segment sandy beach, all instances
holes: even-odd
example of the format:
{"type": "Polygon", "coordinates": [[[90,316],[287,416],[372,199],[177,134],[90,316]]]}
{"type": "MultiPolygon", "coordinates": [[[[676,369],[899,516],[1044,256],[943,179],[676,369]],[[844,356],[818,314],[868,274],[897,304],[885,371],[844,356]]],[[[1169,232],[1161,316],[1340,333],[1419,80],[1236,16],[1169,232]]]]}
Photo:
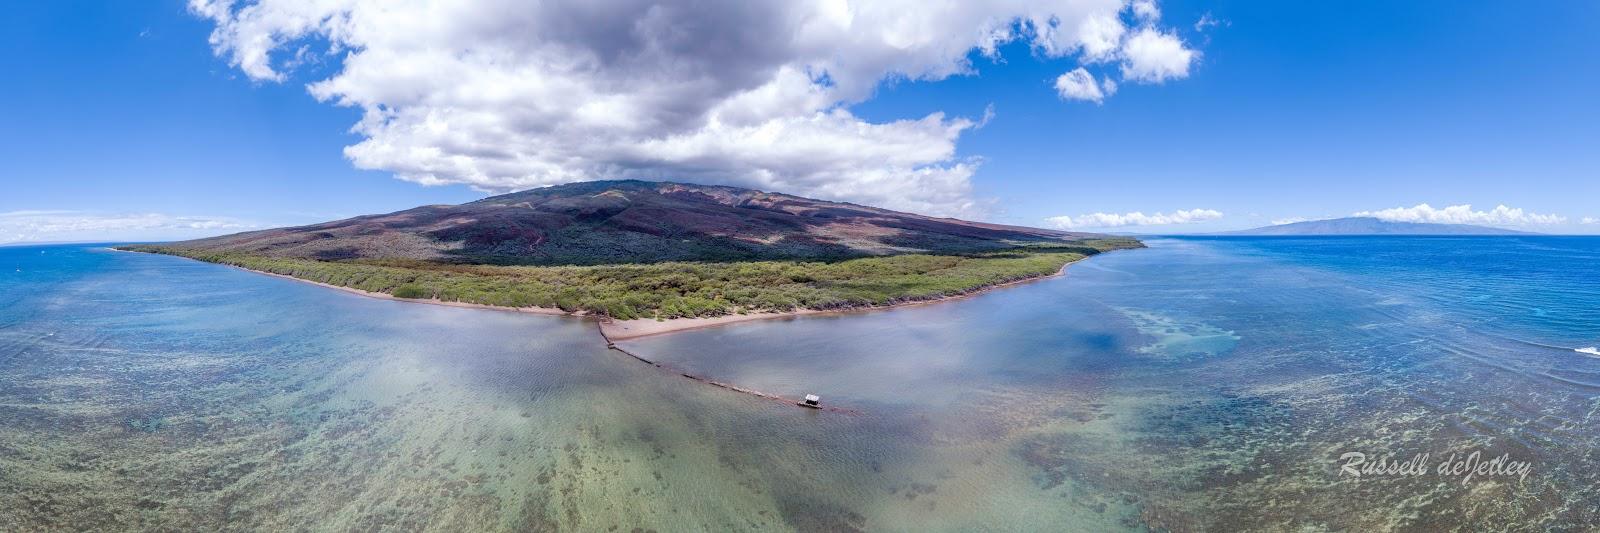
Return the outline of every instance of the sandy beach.
{"type": "Polygon", "coordinates": [[[751,321],[777,319],[811,315],[864,313],[913,306],[941,303],[973,296],[995,290],[1062,276],[1070,266],[1094,256],[1088,256],[1065,264],[1053,274],[1023,279],[992,285],[938,298],[914,300],[879,306],[866,306],[829,310],[805,309],[783,312],[757,312],[711,317],[696,318],[613,320],[601,317],[600,329],[612,342],[657,335],[722,326],[751,321]]]}

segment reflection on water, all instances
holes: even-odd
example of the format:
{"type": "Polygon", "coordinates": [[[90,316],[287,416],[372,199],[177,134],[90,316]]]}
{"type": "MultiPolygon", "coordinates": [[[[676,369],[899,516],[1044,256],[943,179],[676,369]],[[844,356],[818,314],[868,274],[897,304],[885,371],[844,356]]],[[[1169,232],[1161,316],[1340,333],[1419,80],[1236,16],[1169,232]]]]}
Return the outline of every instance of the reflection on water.
{"type": "Polygon", "coordinates": [[[812,392],[860,414],[818,413],[681,380],[602,347],[590,323],[578,320],[380,301],[181,259],[65,247],[0,249],[0,511],[0,531],[52,528],[270,529],[812,530],[1433,529],[1507,522],[1574,530],[1596,522],[1600,360],[1572,351],[1600,339],[1592,279],[1600,279],[1596,240],[1473,241],[1488,268],[1473,270],[1460,242],[1397,239],[1362,243],[1241,240],[1157,240],[1149,250],[1109,254],[1072,267],[1068,276],[949,303],[882,312],[755,323],[624,342],[629,349],[712,378],[793,397],[812,392]],[[1404,458],[1477,450],[1533,461],[1528,478],[1340,477],[1337,458],[1347,450],[1404,458]],[[1541,254],[1538,264],[1522,271],[1499,263],[1541,254]]]}

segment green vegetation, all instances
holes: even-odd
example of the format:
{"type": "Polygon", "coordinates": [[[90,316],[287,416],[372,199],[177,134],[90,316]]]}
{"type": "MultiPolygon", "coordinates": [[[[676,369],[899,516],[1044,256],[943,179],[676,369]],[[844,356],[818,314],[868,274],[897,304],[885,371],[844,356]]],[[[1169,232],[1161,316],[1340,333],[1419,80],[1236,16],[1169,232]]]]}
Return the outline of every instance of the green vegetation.
{"type": "Polygon", "coordinates": [[[418,298],[513,307],[547,307],[605,315],[618,319],[700,317],[759,311],[786,311],[798,309],[839,309],[943,298],[1009,282],[1050,275],[1069,263],[1103,251],[1143,246],[1137,240],[1111,238],[1050,245],[1030,245],[999,251],[946,255],[914,254],[859,258],[828,262],[797,261],[689,262],[596,266],[512,266],[468,265],[409,260],[364,260],[330,261],[274,257],[166,246],[126,246],[125,250],[169,254],[405,298],[418,298]]]}
{"type": "Polygon", "coordinates": [[[395,288],[390,295],[400,298],[414,299],[431,297],[432,292],[422,286],[412,283],[408,283],[395,288]]]}

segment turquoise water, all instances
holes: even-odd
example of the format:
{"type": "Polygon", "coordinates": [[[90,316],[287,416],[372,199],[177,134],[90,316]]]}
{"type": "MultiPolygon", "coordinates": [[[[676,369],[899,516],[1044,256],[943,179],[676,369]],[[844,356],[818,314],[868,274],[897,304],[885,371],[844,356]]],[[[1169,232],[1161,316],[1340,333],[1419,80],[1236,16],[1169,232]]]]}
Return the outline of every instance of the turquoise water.
{"type": "Polygon", "coordinates": [[[1152,239],[1151,249],[1107,254],[1073,266],[1066,276],[952,302],[879,312],[751,323],[622,342],[629,349],[709,377],[791,397],[811,392],[853,413],[814,412],[698,384],[607,350],[584,320],[376,300],[189,260],[76,247],[0,248],[0,530],[78,529],[797,530],[1284,530],[1508,528],[1580,530],[1600,522],[1600,359],[1574,350],[1600,343],[1600,238],[1323,238],[1319,239],[1152,239]],[[1402,459],[1428,452],[1431,462],[1474,451],[1530,463],[1526,477],[1350,476],[1340,474],[1340,454],[1353,451],[1402,459]]]}

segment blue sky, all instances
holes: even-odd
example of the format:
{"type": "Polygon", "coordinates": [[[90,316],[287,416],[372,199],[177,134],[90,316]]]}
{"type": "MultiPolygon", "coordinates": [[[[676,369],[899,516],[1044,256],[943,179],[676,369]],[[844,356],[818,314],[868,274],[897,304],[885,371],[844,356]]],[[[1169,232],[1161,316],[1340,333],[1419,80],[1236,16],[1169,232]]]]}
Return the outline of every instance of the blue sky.
{"type": "MultiPolygon", "coordinates": [[[[750,119],[727,110],[745,93],[673,86],[679,74],[619,61],[594,72],[510,79],[470,69],[478,62],[389,54],[387,65],[349,67],[349,52],[417,49],[382,31],[348,43],[313,30],[282,40],[264,69],[240,54],[247,33],[274,21],[172,2],[61,2],[18,3],[0,24],[5,175],[0,204],[0,241],[182,238],[472,200],[494,192],[587,177],[638,177],[731,183],[1017,224],[1142,232],[1210,231],[1374,211],[1398,219],[1481,222],[1559,233],[1596,233],[1600,194],[1600,45],[1600,4],[1589,2],[1520,3],[1167,1],[1151,19],[1127,5],[1111,8],[1127,30],[1117,50],[1091,54],[1089,40],[1010,39],[989,53],[963,41],[965,65],[938,48],[921,55],[884,53],[879,41],[840,45],[817,56],[814,47],[684,45],[675,58],[716,71],[701,77],[797,90],[751,104],[750,119]],[[1140,70],[1126,41],[1145,27],[1194,53],[1181,75],[1140,70]],[[601,115],[563,114],[517,99],[551,80],[614,90],[609,99],[553,92],[601,115]],[[1095,80],[1115,80],[1117,89],[1096,102],[1062,97],[1056,79],[1081,66],[1095,80]],[[797,64],[811,70],[793,83],[771,73],[797,64]],[[839,131],[869,131],[836,152],[839,131]],[[352,129],[376,109],[385,122],[374,128],[352,129]],[[415,66],[400,82],[372,77],[415,66]],[[528,116],[507,123],[499,109],[523,109],[528,116]],[[707,116],[734,126],[708,129],[694,119],[707,116]],[[464,136],[417,132],[424,122],[464,136]],[[445,163],[482,153],[492,155],[456,168],[445,163]],[[713,112],[680,120],[679,107],[713,112]],[[760,130],[773,134],[769,144],[749,144],[760,130]],[[418,158],[443,149],[451,159],[418,158]]],[[[706,22],[694,35],[772,34],[786,19],[753,10],[706,22]]],[[[552,30],[539,34],[580,51],[622,47],[602,37],[552,30]]],[[[482,26],[472,36],[541,26],[530,17],[508,27],[482,26]]],[[[1060,20],[1098,13],[1065,1],[1060,20]]],[[[440,48],[472,49],[456,32],[440,48]]],[[[854,27],[874,29],[869,14],[854,13],[854,27]]],[[[862,33],[827,37],[830,46],[862,33]]]]}

